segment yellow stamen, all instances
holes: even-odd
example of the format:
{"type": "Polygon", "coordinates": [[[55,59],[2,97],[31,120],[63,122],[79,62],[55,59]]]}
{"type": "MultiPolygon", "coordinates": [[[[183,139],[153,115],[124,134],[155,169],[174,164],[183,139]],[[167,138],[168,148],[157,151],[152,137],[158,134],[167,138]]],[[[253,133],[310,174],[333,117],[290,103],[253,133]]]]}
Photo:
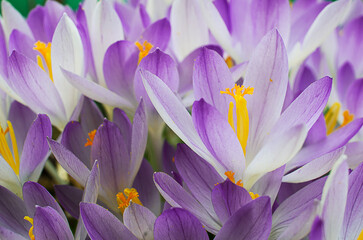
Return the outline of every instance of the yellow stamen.
{"type": "Polygon", "coordinates": [[[33,218],[28,217],[30,216],[26,216],[23,218],[32,224],[32,226],[29,230],[28,234],[31,240],[35,240],[35,238],[33,232],[34,227],[33,218]]]}
{"type": "Polygon", "coordinates": [[[252,199],[253,200],[259,197],[259,194],[256,193],[256,194],[252,192],[249,192],[250,195],[252,199]]]}
{"type": "Polygon", "coordinates": [[[135,42],[135,44],[138,48],[140,52],[139,55],[138,65],[140,63],[142,59],[148,55],[150,50],[153,48],[153,45],[147,41],[145,40],[142,45],[140,42],[135,42]]]}
{"type": "Polygon", "coordinates": [[[340,109],[340,104],[338,103],[334,103],[330,108],[326,114],[325,116],[325,120],[327,129],[327,135],[331,134],[336,126],[337,124],[338,117],[340,109]]]}
{"type": "Polygon", "coordinates": [[[349,111],[350,110],[345,110],[343,113],[343,115],[344,119],[342,124],[341,124],[339,128],[346,126],[348,124],[353,121],[354,117],[354,114],[350,114],[349,111]]]}
{"type": "Polygon", "coordinates": [[[44,67],[41,56],[44,56],[43,57],[47,67],[49,75],[52,81],[53,81],[52,69],[51,64],[51,43],[48,43],[46,44],[40,41],[38,41],[34,44],[35,46],[33,49],[37,51],[42,55],[40,56],[38,54],[37,58],[37,62],[40,67],[45,71],[44,67]]]}
{"type": "Polygon", "coordinates": [[[13,127],[10,121],[7,121],[8,127],[4,132],[0,126],[0,153],[5,160],[14,171],[18,176],[19,174],[19,170],[20,162],[17,145],[16,139],[13,127]],[[9,131],[12,147],[12,153],[11,151],[5,136],[9,131]]]}
{"type": "Polygon", "coordinates": [[[87,141],[84,146],[87,147],[87,146],[91,146],[93,143],[94,138],[97,131],[96,129],[88,133],[89,138],[87,138],[87,141]]]}
{"type": "Polygon", "coordinates": [[[363,240],[363,229],[362,229],[357,239],[358,240],[363,240]]]}
{"type": "Polygon", "coordinates": [[[237,84],[231,89],[228,88],[224,91],[220,91],[221,94],[227,94],[233,97],[236,103],[236,129],[234,125],[233,112],[233,102],[231,102],[229,106],[228,117],[228,121],[232,128],[236,133],[238,139],[242,147],[245,155],[246,151],[246,148],[249,130],[249,119],[247,107],[247,102],[244,97],[246,94],[251,95],[253,94],[254,90],[252,87],[244,88],[244,86],[238,86],[237,84]]]}
{"type": "Polygon", "coordinates": [[[225,174],[230,181],[235,184],[241,187],[243,187],[243,185],[242,180],[237,180],[239,181],[235,182],[235,178],[234,177],[235,173],[231,171],[227,171],[226,173],[225,171],[225,174]]]}
{"type": "Polygon", "coordinates": [[[234,65],[233,59],[229,56],[225,59],[226,65],[227,63],[228,68],[232,68],[234,65]]]}
{"type": "Polygon", "coordinates": [[[120,192],[116,195],[117,199],[118,207],[121,211],[123,214],[125,210],[130,204],[130,200],[131,201],[142,206],[142,204],[140,200],[139,199],[139,195],[136,189],[134,188],[125,188],[124,191],[124,193],[120,192]]]}

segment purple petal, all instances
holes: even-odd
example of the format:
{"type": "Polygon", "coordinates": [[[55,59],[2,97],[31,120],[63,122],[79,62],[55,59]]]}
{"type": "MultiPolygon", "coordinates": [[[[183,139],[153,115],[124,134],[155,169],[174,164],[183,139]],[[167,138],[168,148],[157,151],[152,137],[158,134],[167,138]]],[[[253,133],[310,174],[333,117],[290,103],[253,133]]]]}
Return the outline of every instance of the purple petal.
{"type": "Polygon", "coordinates": [[[114,108],[113,113],[113,121],[119,128],[123,137],[128,150],[131,151],[131,147],[132,131],[132,126],[129,118],[126,113],[122,110],[118,108],[114,108]]]}
{"type": "Polygon", "coordinates": [[[345,154],[347,156],[347,160],[348,164],[351,169],[355,169],[362,162],[363,156],[363,141],[358,141],[356,142],[351,142],[346,145],[346,149],[345,154]]]}
{"type": "Polygon", "coordinates": [[[350,85],[350,86],[347,91],[346,99],[346,103],[348,110],[356,116],[354,117],[363,117],[363,93],[362,95],[363,89],[363,78],[356,80],[350,85]]]}
{"type": "Polygon", "coordinates": [[[156,219],[155,226],[154,235],[155,239],[162,239],[169,240],[180,239],[201,240],[205,240],[209,239],[207,234],[201,223],[199,222],[197,218],[187,211],[183,209],[179,208],[173,208],[163,212],[163,214],[156,219]]]}
{"type": "MultiPolygon", "coordinates": [[[[179,84],[179,77],[176,63],[170,56],[158,49],[151,53],[144,58],[143,58],[139,65],[139,69],[146,70],[160,78],[173,92],[177,92],[179,84]]],[[[137,71],[134,82],[135,94],[137,99],[143,98],[145,102],[147,107],[153,109],[152,103],[150,101],[143,84],[142,79],[139,72],[137,71]]]]}
{"type": "Polygon", "coordinates": [[[91,152],[92,161],[98,160],[99,162],[101,175],[100,176],[102,189],[104,189],[108,197],[116,201],[115,197],[118,192],[123,189],[130,186],[132,181],[130,179],[131,175],[130,170],[130,154],[124,141],[120,131],[117,125],[105,119],[103,124],[98,129],[93,141],[91,152]]]}
{"type": "Polygon", "coordinates": [[[138,192],[140,196],[139,198],[143,205],[144,206],[151,210],[153,213],[158,215],[160,212],[161,205],[159,192],[158,191],[155,185],[152,180],[154,171],[148,161],[144,159],[141,165],[137,175],[132,186],[137,189],[138,192]]]}
{"type": "Polygon", "coordinates": [[[308,133],[307,137],[304,144],[305,146],[309,145],[314,144],[326,138],[327,135],[326,124],[324,117],[324,114],[322,113],[317,120],[310,129],[308,133]]]}
{"type": "Polygon", "coordinates": [[[9,50],[8,52],[10,53],[15,50],[20,53],[29,58],[35,60],[36,58],[37,52],[33,50],[33,48],[35,41],[27,35],[17,30],[15,30],[10,34],[9,43],[9,50]]]}
{"type": "Polygon", "coordinates": [[[252,200],[250,194],[242,187],[238,186],[230,181],[228,179],[222,183],[218,184],[213,190],[211,198],[213,203],[214,209],[219,218],[224,225],[230,217],[243,206],[252,200]]]}
{"type": "MultiPolygon", "coordinates": [[[[271,236],[278,236],[283,234],[290,227],[292,223],[297,224],[297,227],[303,228],[303,224],[300,222],[294,222],[295,219],[309,209],[314,203],[315,199],[320,199],[326,178],[322,178],[315,181],[300,190],[292,195],[280,204],[276,210],[273,215],[272,224],[272,229],[271,236]]],[[[307,229],[306,234],[308,233],[309,229],[307,229]]]]}
{"type": "Polygon", "coordinates": [[[59,94],[50,78],[36,63],[18,52],[14,51],[9,58],[9,67],[10,85],[21,97],[27,104],[31,108],[36,112],[45,113],[57,118],[57,122],[62,120],[60,119],[65,117],[65,110],[59,94]]]}
{"type": "Polygon", "coordinates": [[[229,31],[231,31],[231,20],[229,15],[230,9],[229,2],[226,0],[217,0],[212,3],[216,6],[216,7],[221,16],[229,31]]]}
{"type": "Polygon", "coordinates": [[[7,42],[5,34],[3,28],[2,24],[0,22],[0,73],[3,78],[7,78],[8,76],[8,71],[7,67],[8,63],[8,52],[6,42],[7,42]]]}
{"type": "Polygon", "coordinates": [[[104,239],[104,240],[123,239],[131,239],[129,240],[138,239],[112,214],[111,212],[96,204],[90,203],[80,203],[80,209],[82,218],[88,233],[91,239],[99,240],[104,239]]]}
{"type": "Polygon", "coordinates": [[[88,133],[89,132],[98,128],[100,124],[102,124],[104,118],[101,112],[95,103],[90,99],[84,96],[82,108],[80,115],[80,121],[84,132],[88,133]]]}
{"type": "Polygon", "coordinates": [[[163,145],[162,152],[162,171],[170,175],[174,172],[177,172],[175,162],[174,163],[175,157],[174,159],[175,155],[176,149],[165,140],[163,145]]]}
{"type": "Polygon", "coordinates": [[[359,130],[363,124],[363,119],[357,119],[344,127],[335,131],[324,139],[314,144],[305,147],[301,149],[297,155],[288,163],[284,172],[288,172],[293,169],[301,166],[311,161],[311,160],[319,157],[326,153],[330,152],[339,148],[345,145],[359,130]]]}
{"type": "Polygon", "coordinates": [[[31,226],[28,222],[24,220],[24,217],[27,216],[27,213],[24,202],[17,196],[4,187],[0,186],[0,197],[1,195],[0,202],[0,225],[12,231],[22,235],[22,236],[27,237],[28,235],[28,231],[31,226]]]}
{"type": "Polygon", "coordinates": [[[75,121],[70,121],[66,126],[63,131],[61,142],[61,144],[69,150],[79,159],[85,164],[87,168],[91,169],[90,152],[90,147],[85,147],[86,140],[88,136],[85,134],[80,123],[75,121]]]}
{"type": "Polygon", "coordinates": [[[283,105],[288,82],[288,65],[286,52],[283,41],[278,31],[276,29],[269,32],[261,41],[257,47],[249,63],[244,84],[247,87],[254,87],[254,94],[247,97],[247,107],[249,111],[250,124],[249,137],[247,145],[247,157],[252,159],[257,152],[261,145],[263,140],[267,134],[272,128],[280,116],[283,105]]]}
{"type": "Polygon", "coordinates": [[[47,158],[47,155],[49,151],[49,147],[47,143],[47,138],[50,138],[52,135],[52,126],[50,121],[47,115],[39,114],[29,129],[27,136],[24,143],[23,150],[20,161],[20,177],[23,182],[30,180],[38,180],[39,176],[47,158]]]}
{"type": "Polygon", "coordinates": [[[139,51],[134,44],[128,41],[118,41],[111,45],[107,50],[105,54],[103,65],[103,70],[106,83],[108,88],[119,95],[124,96],[129,99],[135,99],[133,87],[134,83],[134,77],[135,73],[138,63],[139,51]]]}
{"type": "Polygon", "coordinates": [[[313,72],[308,66],[304,65],[303,65],[298,72],[294,82],[293,93],[295,98],[296,97],[302,93],[308,86],[317,80],[313,72]]]}
{"type": "Polygon", "coordinates": [[[69,214],[76,219],[80,218],[79,217],[79,204],[82,200],[83,191],[82,190],[72,186],[64,185],[55,185],[54,187],[56,195],[58,200],[62,206],[69,214]]]}
{"type": "Polygon", "coordinates": [[[143,99],[142,98],[136,111],[133,120],[132,130],[131,147],[131,162],[129,171],[131,176],[129,181],[132,182],[138,171],[142,162],[146,146],[148,134],[148,123],[146,115],[146,111],[143,99]]]}
{"type": "Polygon", "coordinates": [[[212,191],[216,184],[223,182],[223,178],[218,174],[214,168],[190,149],[190,148],[183,144],[179,144],[175,156],[175,161],[176,167],[182,178],[188,187],[194,197],[205,207],[209,214],[217,218],[212,203],[211,195],[212,191]]]}
{"type": "Polygon", "coordinates": [[[164,173],[154,173],[154,180],[155,184],[159,191],[166,201],[174,207],[181,207],[193,213],[202,223],[208,231],[215,233],[220,229],[220,225],[217,219],[213,219],[208,213],[203,206],[199,204],[195,198],[193,198],[191,194],[186,191],[173,179],[168,175],[164,173]]]}
{"type": "Polygon", "coordinates": [[[349,87],[354,81],[356,79],[353,67],[349,62],[346,62],[344,65],[339,68],[337,75],[337,87],[336,87],[340,101],[343,102],[346,100],[347,92],[347,91],[349,87]]]}
{"type": "Polygon", "coordinates": [[[8,118],[11,123],[12,123],[14,131],[16,138],[18,150],[19,153],[22,153],[25,140],[29,129],[34,120],[36,119],[37,115],[26,106],[16,101],[13,101],[10,107],[9,112],[8,118]]]}
{"type": "Polygon", "coordinates": [[[4,239],[19,240],[25,240],[28,239],[18,234],[17,233],[5,228],[1,227],[0,228],[0,239],[4,239]]]}
{"type": "Polygon", "coordinates": [[[284,173],[285,166],[283,166],[271,172],[267,173],[263,176],[252,186],[251,190],[252,192],[257,193],[261,196],[269,196],[272,204],[274,203],[279,190],[281,185],[281,183],[284,173]]]}
{"type": "Polygon", "coordinates": [[[49,25],[45,24],[44,24],[47,20],[47,14],[45,8],[41,6],[36,6],[35,8],[31,10],[27,18],[27,22],[32,31],[34,38],[38,40],[46,43],[47,42],[51,42],[51,38],[52,37],[47,34],[48,32],[44,29],[49,25]]]}
{"type": "Polygon", "coordinates": [[[34,235],[35,239],[44,240],[62,239],[67,240],[67,239],[72,240],[73,236],[68,224],[59,214],[57,211],[50,207],[37,207],[35,212],[34,219],[34,235]]]}
{"type": "Polygon", "coordinates": [[[126,227],[139,239],[151,240],[154,239],[153,233],[154,229],[154,225],[156,218],[156,216],[148,209],[140,205],[132,203],[129,207],[127,207],[123,215],[123,221],[126,227]]]}
{"type": "Polygon", "coordinates": [[[246,239],[250,240],[267,239],[271,230],[271,206],[269,197],[262,196],[247,204],[242,207],[230,217],[227,221],[223,226],[215,238],[216,240],[223,239],[246,239]]]}
{"type": "Polygon", "coordinates": [[[79,183],[83,186],[85,186],[88,177],[90,173],[90,171],[74,154],[59,143],[51,139],[47,139],[52,152],[57,160],[66,171],[79,183]]]}
{"type": "Polygon", "coordinates": [[[169,22],[168,19],[164,18],[162,19],[157,21],[150,25],[141,35],[142,36],[140,42],[142,42],[146,40],[151,43],[154,47],[160,48],[163,51],[165,51],[169,43],[171,31],[171,27],[169,22]]]}
{"type": "Polygon", "coordinates": [[[229,95],[225,94],[221,94],[220,91],[223,91],[227,88],[232,88],[234,84],[231,73],[227,65],[221,56],[216,52],[207,48],[203,48],[195,62],[193,76],[193,86],[195,98],[196,100],[200,100],[202,98],[208,103],[214,106],[222,115],[227,117],[228,113],[228,109],[229,103],[232,99],[229,95]]]}
{"type": "Polygon", "coordinates": [[[348,194],[343,225],[340,236],[343,239],[357,239],[362,230],[362,225],[363,211],[362,212],[363,206],[363,164],[361,164],[349,175],[349,185],[348,194]]]}
{"type": "Polygon", "coordinates": [[[320,240],[325,238],[323,238],[324,234],[323,232],[324,228],[324,224],[321,218],[317,217],[316,217],[313,223],[310,234],[309,235],[309,239],[314,240],[320,240]]]}
{"type": "Polygon", "coordinates": [[[48,206],[51,207],[59,213],[62,218],[66,221],[67,221],[67,219],[63,211],[52,195],[41,185],[35,182],[27,181],[29,182],[24,183],[23,188],[23,195],[24,203],[25,203],[28,214],[28,216],[33,217],[36,210],[36,206],[44,207],[48,206]]]}
{"type": "Polygon", "coordinates": [[[69,82],[86,96],[97,101],[107,104],[111,106],[120,107],[124,107],[128,109],[133,109],[133,102],[128,99],[118,95],[110,90],[109,90],[94,82],[63,69],[63,73],[69,82]]]}
{"type": "Polygon", "coordinates": [[[311,161],[300,168],[291,172],[283,177],[284,182],[296,183],[309,181],[317,178],[322,176],[331,170],[334,164],[337,160],[343,156],[346,147],[342,147],[323,155],[311,161]]]}
{"type": "Polygon", "coordinates": [[[199,135],[207,148],[224,168],[227,171],[232,171],[239,177],[241,177],[245,167],[245,162],[243,150],[237,136],[229,124],[225,116],[224,116],[216,109],[202,99],[195,102],[193,106],[192,113],[193,121],[199,135]]]}

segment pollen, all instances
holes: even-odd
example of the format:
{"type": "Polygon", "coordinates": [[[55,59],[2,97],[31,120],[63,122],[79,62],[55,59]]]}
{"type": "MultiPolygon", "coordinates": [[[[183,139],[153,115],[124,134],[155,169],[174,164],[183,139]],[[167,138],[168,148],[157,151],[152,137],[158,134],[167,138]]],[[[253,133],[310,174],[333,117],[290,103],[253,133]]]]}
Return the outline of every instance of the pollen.
{"type": "Polygon", "coordinates": [[[131,201],[142,206],[142,204],[140,200],[139,199],[139,195],[136,189],[134,188],[125,188],[124,191],[124,193],[120,192],[116,195],[117,199],[118,207],[123,214],[125,210],[128,206],[129,206],[131,201]]]}
{"type": "Polygon", "coordinates": [[[353,121],[354,117],[354,114],[350,114],[349,111],[350,110],[345,110],[343,113],[343,115],[344,119],[342,124],[341,124],[339,128],[346,126],[348,124],[353,121]]]}
{"type": "Polygon", "coordinates": [[[18,150],[17,143],[13,127],[10,121],[7,121],[8,126],[5,130],[5,131],[0,127],[0,154],[14,171],[19,176],[19,172],[20,162],[18,150]],[[12,152],[10,147],[6,138],[6,133],[9,133],[11,142],[12,152]]]}
{"type": "Polygon", "coordinates": [[[228,68],[232,68],[234,66],[234,62],[232,58],[229,56],[225,59],[226,65],[227,63],[228,68]]]}
{"type": "Polygon", "coordinates": [[[243,187],[243,185],[242,180],[237,180],[239,181],[235,182],[235,178],[234,177],[235,173],[231,171],[227,171],[226,173],[225,171],[225,174],[230,181],[235,184],[241,187],[243,187]]]}
{"type": "Polygon", "coordinates": [[[339,125],[338,122],[339,113],[341,108],[341,105],[337,102],[333,104],[326,113],[324,118],[325,118],[326,125],[327,131],[327,135],[328,135],[335,131],[333,130],[339,129],[345,126],[351,122],[352,122],[354,118],[354,114],[349,114],[351,113],[347,110],[346,109],[343,113],[343,120],[342,124],[338,127],[337,126],[339,125]]]}
{"type": "Polygon", "coordinates": [[[30,228],[28,234],[31,240],[35,240],[35,238],[33,232],[34,227],[33,218],[28,217],[30,216],[25,216],[24,219],[29,222],[30,222],[32,226],[30,228]]]}
{"type": "Polygon", "coordinates": [[[252,87],[245,88],[243,85],[239,87],[236,83],[232,89],[226,87],[225,91],[220,91],[221,94],[226,94],[231,96],[234,98],[236,105],[236,128],[234,122],[234,105],[231,101],[229,105],[228,117],[228,121],[230,125],[235,132],[245,154],[246,154],[246,148],[249,130],[249,119],[247,107],[247,102],[244,97],[246,95],[252,95],[255,89],[252,87]]]}
{"type": "Polygon", "coordinates": [[[36,47],[32,48],[40,53],[40,55],[37,55],[37,62],[40,67],[45,71],[47,70],[45,70],[42,58],[42,56],[46,64],[49,76],[53,82],[52,68],[51,61],[51,43],[48,43],[46,44],[40,41],[39,41],[34,44],[34,45],[36,47]]]}
{"type": "Polygon", "coordinates": [[[252,199],[253,200],[259,197],[259,194],[256,193],[256,194],[252,192],[249,192],[250,195],[252,199]]]}
{"type": "Polygon", "coordinates": [[[94,130],[93,130],[90,132],[88,134],[89,138],[88,136],[87,141],[84,146],[87,147],[87,146],[91,146],[93,143],[93,141],[97,131],[95,128],[94,130]]]}
{"type": "Polygon", "coordinates": [[[145,40],[142,45],[140,42],[135,42],[135,44],[139,50],[140,51],[139,56],[138,64],[140,63],[142,59],[148,55],[150,51],[153,47],[153,45],[147,41],[145,40]]]}

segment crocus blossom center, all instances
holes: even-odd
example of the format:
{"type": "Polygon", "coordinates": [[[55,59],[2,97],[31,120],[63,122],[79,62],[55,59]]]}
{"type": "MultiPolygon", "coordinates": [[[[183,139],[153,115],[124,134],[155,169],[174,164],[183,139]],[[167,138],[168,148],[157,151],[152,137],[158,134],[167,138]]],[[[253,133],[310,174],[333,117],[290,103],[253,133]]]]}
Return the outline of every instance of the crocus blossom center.
{"type": "MultiPolygon", "coordinates": [[[[235,182],[235,178],[234,177],[235,173],[231,171],[227,171],[226,173],[225,171],[225,174],[230,181],[238,186],[243,187],[243,185],[242,180],[237,180],[239,181],[235,182]]],[[[256,194],[252,192],[249,192],[250,195],[252,199],[253,200],[259,197],[259,194],[256,193],[256,194]]]]}
{"type": "Polygon", "coordinates": [[[140,51],[139,55],[138,64],[140,63],[142,59],[148,55],[150,51],[153,47],[153,45],[147,41],[145,40],[142,45],[140,42],[135,42],[135,44],[139,50],[140,51]]]}
{"type": "Polygon", "coordinates": [[[221,94],[227,94],[233,97],[235,101],[236,105],[236,128],[234,122],[234,105],[231,101],[229,105],[228,117],[228,121],[232,128],[235,132],[245,154],[246,154],[246,148],[249,130],[249,119],[247,107],[247,102],[244,97],[247,94],[252,95],[255,89],[251,87],[245,88],[243,85],[239,87],[236,83],[232,89],[226,88],[226,91],[220,91],[221,94]]]}
{"type": "MultiPolygon", "coordinates": [[[[327,135],[331,134],[336,128],[336,127],[338,124],[338,118],[341,106],[339,103],[334,103],[329,109],[326,113],[324,118],[325,118],[326,125],[327,131],[327,135]]],[[[354,119],[354,115],[349,113],[348,109],[343,112],[343,119],[344,117],[343,123],[336,129],[338,129],[345,126],[350,123],[354,119]]]]}
{"type": "Polygon", "coordinates": [[[13,127],[10,121],[7,121],[8,126],[5,130],[5,131],[0,127],[0,153],[5,160],[18,176],[19,174],[20,161],[17,144],[13,127]],[[10,135],[11,144],[12,148],[12,152],[11,150],[8,143],[6,139],[6,134],[9,133],[10,135]]]}
{"type": "Polygon", "coordinates": [[[128,206],[129,206],[131,201],[142,206],[142,204],[140,200],[139,199],[139,195],[136,189],[134,188],[125,188],[124,191],[124,193],[120,192],[116,195],[117,199],[118,207],[121,211],[123,214],[125,210],[128,206]]]}
{"type": "Polygon", "coordinates": [[[97,130],[95,130],[97,129],[93,130],[90,132],[88,134],[89,138],[88,136],[87,141],[84,146],[87,147],[87,146],[91,146],[93,143],[94,138],[96,134],[97,130]]]}
{"type": "Polygon", "coordinates": [[[30,228],[28,234],[31,240],[35,240],[35,238],[33,232],[34,227],[33,218],[28,217],[30,216],[25,216],[24,219],[31,223],[32,226],[30,228]]]}
{"type": "Polygon", "coordinates": [[[51,43],[48,43],[46,44],[40,41],[39,41],[34,44],[35,46],[33,49],[39,52],[42,55],[37,55],[37,62],[40,67],[45,71],[47,70],[45,70],[42,58],[42,56],[46,64],[49,76],[53,82],[52,68],[51,61],[51,43]]]}

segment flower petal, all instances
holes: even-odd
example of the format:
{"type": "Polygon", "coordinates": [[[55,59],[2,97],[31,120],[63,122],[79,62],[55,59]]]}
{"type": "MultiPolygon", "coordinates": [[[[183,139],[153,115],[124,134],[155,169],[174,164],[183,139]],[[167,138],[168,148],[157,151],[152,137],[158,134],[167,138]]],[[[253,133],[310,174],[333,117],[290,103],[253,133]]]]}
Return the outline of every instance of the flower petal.
{"type": "Polygon", "coordinates": [[[138,204],[131,203],[126,209],[123,215],[123,220],[126,227],[139,239],[149,240],[153,240],[154,238],[154,234],[153,234],[156,217],[150,210],[138,204]]]}
{"type": "Polygon", "coordinates": [[[76,219],[80,218],[79,217],[79,204],[82,200],[83,191],[82,190],[72,186],[66,185],[55,185],[54,187],[57,198],[59,202],[62,206],[70,215],[76,219]]]}

